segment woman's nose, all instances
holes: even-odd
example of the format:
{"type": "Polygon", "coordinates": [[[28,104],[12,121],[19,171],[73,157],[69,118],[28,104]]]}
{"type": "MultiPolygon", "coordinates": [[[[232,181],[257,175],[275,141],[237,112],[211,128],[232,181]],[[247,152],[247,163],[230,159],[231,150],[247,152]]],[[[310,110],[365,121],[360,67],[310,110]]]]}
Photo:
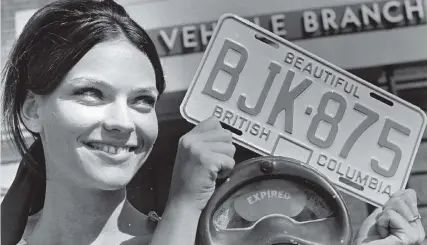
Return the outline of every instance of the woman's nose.
{"type": "Polygon", "coordinates": [[[110,105],[106,119],[104,121],[104,128],[109,131],[114,131],[129,134],[127,133],[131,133],[134,129],[134,124],[131,117],[129,109],[126,102],[119,102],[119,101],[110,105]]]}

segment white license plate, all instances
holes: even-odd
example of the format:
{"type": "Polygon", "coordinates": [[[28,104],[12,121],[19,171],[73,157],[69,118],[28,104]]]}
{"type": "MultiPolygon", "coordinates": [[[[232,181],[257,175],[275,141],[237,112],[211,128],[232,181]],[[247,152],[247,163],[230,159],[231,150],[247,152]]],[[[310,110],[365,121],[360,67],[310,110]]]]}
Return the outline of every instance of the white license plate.
{"type": "Polygon", "coordinates": [[[218,117],[222,123],[232,130],[234,139],[236,143],[262,155],[278,155],[296,159],[311,166],[321,172],[343,191],[360,199],[375,205],[383,205],[395,191],[405,188],[420,141],[426,125],[426,116],[423,111],[409,103],[368,83],[336,66],[238,16],[227,14],[221,17],[194,78],[181,105],[181,114],[188,121],[196,124],[212,115],[218,117]]]}

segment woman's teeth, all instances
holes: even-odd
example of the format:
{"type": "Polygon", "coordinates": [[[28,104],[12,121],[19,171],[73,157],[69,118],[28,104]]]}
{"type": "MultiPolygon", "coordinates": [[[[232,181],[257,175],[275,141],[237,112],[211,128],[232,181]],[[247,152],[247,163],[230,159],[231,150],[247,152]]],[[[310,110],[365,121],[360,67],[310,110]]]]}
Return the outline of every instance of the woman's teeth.
{"type": "Polygon", "coordinates": [[[130,152],[134,150],[136,148],[132,147],[118,147],[110,145],[99,143],[88,143],[86,144],[95,149],[103,151],[107,153],[114,154],[119,154],[125,152],[130,152]]]}

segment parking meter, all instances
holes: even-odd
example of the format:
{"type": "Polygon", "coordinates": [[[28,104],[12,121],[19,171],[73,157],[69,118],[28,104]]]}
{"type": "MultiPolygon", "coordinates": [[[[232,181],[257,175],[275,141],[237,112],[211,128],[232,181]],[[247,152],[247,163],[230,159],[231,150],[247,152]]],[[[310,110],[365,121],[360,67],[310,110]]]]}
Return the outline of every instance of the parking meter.
{"type": "Polygon", "coordinates": [[[218,187],[202,213],[199,223],[197,237],[197,244],[206,245],[271,245],[288,244],[311,245],[347,245],[351,243],[352,235],[351,225],[347,209],[342,197],[332,183],[316,170],[296,160],[275,156],[253,158],[236,165],[228,179],[218,187]]]}

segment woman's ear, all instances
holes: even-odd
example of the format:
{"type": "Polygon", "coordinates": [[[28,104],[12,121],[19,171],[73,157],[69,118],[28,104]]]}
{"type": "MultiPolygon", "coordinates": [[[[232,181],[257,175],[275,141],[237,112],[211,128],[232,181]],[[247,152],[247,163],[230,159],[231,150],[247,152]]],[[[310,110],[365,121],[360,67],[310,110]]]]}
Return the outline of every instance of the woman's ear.
{"type": "Polygon", "coordinates": [[[40,115],[40,97],[32,92],[30,90],[27,94],[22,107],[21,113],[21,117],[23,121],[23,122],[27,129],[34,133],[40,133],[42,128],[41,124],[40,115]]]}

